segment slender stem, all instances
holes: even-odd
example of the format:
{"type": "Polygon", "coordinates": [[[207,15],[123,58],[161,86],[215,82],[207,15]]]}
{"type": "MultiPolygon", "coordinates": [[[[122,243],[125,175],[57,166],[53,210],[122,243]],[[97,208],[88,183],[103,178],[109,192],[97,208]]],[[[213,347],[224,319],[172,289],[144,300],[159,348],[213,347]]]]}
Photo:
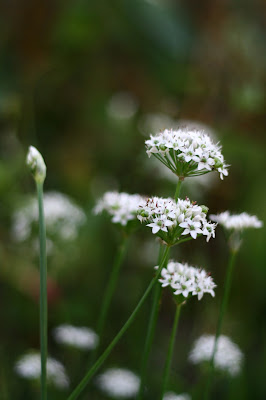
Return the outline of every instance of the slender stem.
{"type": "Polygon", "coordinates": [[[46,234],[44,213],[43,198],[43,183],[37,183],[38,204],[39,210],[39,229],[40,251],[40,335],[41,357],[41,400],[47,400],[46,374],[47,350],[47,277],[46,254],[46,234]]]}
{"type": "Polygon", "coordinates": [[[122,263],[125,257],[128,245],[128,236],[123,236],[123,238],[116,255],[112,269],[111,274],[109,278],[102,305],[97,325],[97,333],[99,338],[99,342],[97,346],[94,350],[91,355],[91,363],[92,365],[97,357],[97,355],[100,343],[102,339],[102,335],[105,325],[107,316],[111,302],[116,286],[118,278],[122,263]]]}
{"type": "Polygon", "coordinates": [[[184,179],[183,177],[183,179],[179,178],[176,189],[174,198],[176,202],[177,202],[177,201],[179,197],[182,183],[184,179]]]}
{"type": "MultiPolygon", "coordinates": [[[[148,327],[144,348],[141,366],[141,381],[139,390],[137,400],[141,400],[143,396],[147,371],[148,362],[156,327],[160,305],[161,294],[162,290],[161,286],[159,282],[155,284],[153,298],[152,307],[148,327]]],[[[162,257],[162,253],[163,245],[160,245],[159,257],[158,258],[158,263],[160,263],[162,257]]],[[[168,256],[165,261],[167,264],[168,256]]]]}
{"type": "Polygon", "coordinates": [[[169,250],[170,248],[167,246],[165,249],[163,257],[159,267],[155,276],[152,280],[149,285],[139,302],[130,316],[124,325],[120,330],[113,340],[106,349],[87,373],[82,380],[69,397],[68,400],[73,400],[77,398],[84,389],[89,382],[92,377],[97,371],[111,352],[114,347],[115,346],[134,320],[141,307],[145,301],[150,292],[157,281],[163,267],[168,256],[169,250]]]}
{"type": "Polygon", "coordinates": [[[204,400],[209,400],[210,393],[214,372],[214,364],[215,356],[217,349],[218,345],[218,341],[221,331],[222,323],[228,302],[231,285],[232,281],[233,269],[234,269],[237,252],[231,251],[228,265],[226,275],[224,290],[221,304],[219,314],[215,338],[214,345],[209,367],[209,373],[207,382],[204,396],[204,400]]]}
{"type": "Polygon", "coordinates": [[[176,310],[174,318],[174,322],[173,325],[169,344],[166,361],[164,369],[163,378],[162,388],[159,400],[163,400],[163,399],[168,382],[170,369],[172,360],[175,341],[178,324],[181,308],[182,304],[176,306],[176,310]]]}

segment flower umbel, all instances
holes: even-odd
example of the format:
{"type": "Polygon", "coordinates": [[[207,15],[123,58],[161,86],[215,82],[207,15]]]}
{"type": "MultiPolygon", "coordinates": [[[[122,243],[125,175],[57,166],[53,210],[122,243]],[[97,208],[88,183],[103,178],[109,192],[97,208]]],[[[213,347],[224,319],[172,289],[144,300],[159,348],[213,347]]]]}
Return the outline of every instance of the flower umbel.
{"type": "MultiPolygon", "coordinates": [[[[17,374],[26,379],[33,380],[39,380],[41,375],[41,365],[40,354],[35,352],[24,355],[18,361],[15,366],[15,370],[17,374]]],[[[47,361],[47,378],[50,383],[60,389],[64,389],[68,388],[69,384],[69,380],[66,374],[64,366],[58,361],[48,356],[47,361]]]]}
{"type": "MultiPolygon", "coordinates": [[[[231,341],[229,337],[221,335],[218,340],[217,350],[215,354],[214,365],[217,369],[224,371],[228,373],[232,376],[234,376],[240,373],[244,357],[243,354],[237,345],[231,341]]],[[[215,335],[203,335],[196,340],[190,353],[189,358],[190,361],[195,364],[210,360],[212,356],[215,339],[215,335]]]]}
{"type": "Polygon", "coordinates": [[[216,215],[210,215],[210,219],[222,225],[229,233],[229,245],[232,251],[237,252],[241,246],[242,240],[242,234],[244,230],[251,228],[255,228],[257,229],[263,227],[263,222],[258,219],[255,215],[250,215],[245,212],[238,214],[230,214],[228,210],[224,212],[216,215]]]}
{"type": "Polygon", "coordinates": [[[134,397],[138,392],[140,381],[139,377],[129,370],[120,368],[111,368],[106,371],[100,375],[96,378],[97,386],[106,394],[111,397],[116,398],[124,398],[122,399],[134,397]]]}
{"type": "MultiPolygon", "coordinates": [[[[198,300],[201,300],[204,294],[207,293],[211,294],[213,298],[215,296],[214,289],[216,286],[212,278],[205,270],[197,268],[190,266],[186,263],[180,263],[172,261],[169,261],[167,267],[162,269],[161,276],[159,280],[163,288],[164,287],[170,286],[172,290],[174,295],[179,297],[177,298],[179,303],[181,303],[192,296],[198,296],[198,300]]],[[[155,268],[158,269],[157,265],[155,268]]]]}
{"type": "Polygon", "coordinates": [[[137,194],[131,195],[132,194],[113,192],[106,192],[102,198],[98,202],[94,209],[94,213],[97,214],[101,213],[105,210],[112,218],[112,222],[119,224],[124,227],[126,227],[130,221],[136,220],[138,210],[140,206],[145,204],[145,198],[137,194]]]}
{"type": "Polygon", "coordinates": [[[26,160],[26,163],[29,168],[34,178],[37,183],[43,183],[45,179],[46,175],[46,167],[45,163],[41,154],[35,147],[31,146],[30,145],[28,152],[26,160]]]}
{"type": "Polygon", "coordinates": [[[92,329],[85,327],[78,327],[70,325],[65,324],[61,325],[54,329],[54,335],[56,342],[83,350],[89,350],[93,349],[97,346],[98,342],[98,336],[92,329]]]}
{"type": "Polygon", "coordinates": [[[191,400],[191,396],[185,393],[179,394],[177,394],[173,392],[169,392],[165,393],[165,394],[163,398],[163,400],[191,400]]]}
{"type": "MultiPolygon", "coordinates": [[[[50,191],[44,194],[44,211],[48,236],[51,240],[57,238],[63,241],[70,241],[77,238],[79,229],[86,221],[86,216],[82,209],[78,206],[67,196],[59,192],[50,191]]],[[[30,198],[25,205],[23,205],[14,213],[12,231],[15,240],[21,242],[29,239],[34,231],[34,226],[38,221],[38,209],[35,198],[30,198]]]]}
{"type": "Polygon", "coordinates": [[[230,215],[229,211],[225,211],[225,212],[215,215],[210,215],[210,219],[222,225],[225,229],[229,230],[242,231],[249,228],[260,228],[263,226],[263,222],[258,219],[255,215],[250,215],[245,212],[244,212],[240,214],[232,214],[230,215]]]}
{"type": "Polygon", "coordinates": [[[149,140],[145,142],[148,156],[154,155],[158,159],[181,179],[189,177],[202,175],[212,171],[216,171],[220,174],[220,178],[223,179],[223,177],[228,175],[228,169],[221,151],[221,146],[214,144],[208,135],[201,130],[186,128],[180,128],[176,130],[170,130],[166,129],[154,136],[151,135],[149,140]]]}
{"type": "Polygon", "coordinates": [[[216,224],[212,224],[208,222],[206,217],[207,207],[203,206],[199,206],[194,202],[192,202],[188,199],[184,200],[178,199],[177,203],[170,198],[162,198],[154,197],[147,200],[145,204],[140,206],[138,212],[138,219],[152,229],[152,233],[160,237],[163,241],[169,245],[175,245],[181,240],[182,236],[186,236],[191,239],[191,238],[196,239],[198,235],[205,235],[208,242],[211,237],[215,237],[215,230],[216,224]]]}

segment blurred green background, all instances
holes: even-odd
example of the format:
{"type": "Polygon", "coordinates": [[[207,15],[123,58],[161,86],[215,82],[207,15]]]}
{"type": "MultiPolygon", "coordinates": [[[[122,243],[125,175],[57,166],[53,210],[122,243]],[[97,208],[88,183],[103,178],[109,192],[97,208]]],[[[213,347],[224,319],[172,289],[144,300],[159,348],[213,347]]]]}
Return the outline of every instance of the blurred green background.
{"type": "MultiPolygon", "coordinates": [[[[102,297],[119,239],[119,231],[106,218],[92,215],[92,209],[98,197],[108,190],[173,197],[176,181],[146,155],[144,142],[150,133],[185,121],[202,124],[211,129],[216,140],[221,142],[224,156],[230,167],[229,177],[222,182],[217,177],[203,185],[194,181],[183,188],[182,194],[208,206],[211,213],[227,210],[255,214],[264,222],[266,193],[265,180],[265,45],[265,3],[261,0],[201,0],[130,0],[90,1],[80,0],[12,1],[2,0],[0,7],[0,248],[0,303],[1,307],[0,354],[0,399],[38,399],[38,390],[14,374],[14,364],[18,357],[29,349],[39,347],[38,274],[38,260],[30,245],[16,243],[11,235],[13,215],[21,201],[35,190],[33,181],[25,166],[25,157],[28,146],[32,144],[42,152],[48,168],[45,190],[55,190],[70,196],[87,213],[87,222],[72,245],[75,250],[70,258],[67,246],[56,257],[48,257],[49,291],[49,332],[61,322],[95,327],[102,297]]],[[[237,261],[229,307],[223,326],[223,333],[231,337],[246,355],[242,375],[234,379],[217,374],[213,394],[214,399],[266,399],[266,308],[265,229],[248,232],[237,261]]],[[[225,274],[228,253],[222,229],[218,227],[216,239],[207,244],[202,238],[172,250],[172,257],[210,270],[217,285],[215,300],[206,295],[200,303],[194,299],[187,304],[181,317],[169,387],[177,393],[187,392],[200,399],[199,389],[205,378],[199,367],[191,366],[186,359],[193,342],[202,333],[214,333],[225,274]]],[[[104,340],[106,345],[121,326],[141,296],[153,274],[158,245],[150,231],[143,226],[132,238],[112,306],[104,340]]],[[[108,359],[102,370],[109,366],[126,367],[139,374],[140,365],[151,302],[150,297],[135,322],[108,359]]],[[[155,399],[160,383],[174,310],[172,298],[166,289],[163,297],[158,326],[149,369],[147,399],[155,399]]],[[[81,375],[86,365],[86,355],[80,357],[58,347],[49,333],[49,353],[64,363],[73,387],[78,381],[75,371],[79,370],[81,375]]],[[[88,389],[81,398],[101,400],[107,398],[95,389],[92,395],[88,389]]],[[[50,399],[65,399],[68,393],[51,390],[50,399]]]]}

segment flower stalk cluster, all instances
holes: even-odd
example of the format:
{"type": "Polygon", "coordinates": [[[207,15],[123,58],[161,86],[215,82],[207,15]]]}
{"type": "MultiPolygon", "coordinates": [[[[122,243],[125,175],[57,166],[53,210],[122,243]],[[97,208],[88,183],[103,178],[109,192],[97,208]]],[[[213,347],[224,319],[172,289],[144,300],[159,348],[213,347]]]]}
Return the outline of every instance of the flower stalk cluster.
{"type": "Polygon", "coordinates": [[[146,204],[139,207],[138,214],[138,219],[152,229],[152,233],[158,236],[168,245],[172,246],[181,242],[184,235],[188,241],[190,238],[196,239],[198,235],[205,235],[208,242],[211,237],[215,237],[215,229],[216,225],[207,221],[206,214],[209,209],[205,206],[198,206],[195,202],[191,202],[188,198],[185,200],[178,199],[176,204],[171,198],[166,198],[152,197],[146,201],[146,204]]]}
{"type": "Polygon", "coordinates": [[[145,141],[148,156],[153,155],[158,159],[181,179],[205,174],[212,171],[216,171],[220,174],[220,178],[223,179],[223,177],[228,175],[228,167],[221,152],[221,146],[213,143],[209,136],[200,130],[188,129],[181,128],[176,130],[170,130],[166,129],[155,136],[151,135],[149,140],[145,141]]]}

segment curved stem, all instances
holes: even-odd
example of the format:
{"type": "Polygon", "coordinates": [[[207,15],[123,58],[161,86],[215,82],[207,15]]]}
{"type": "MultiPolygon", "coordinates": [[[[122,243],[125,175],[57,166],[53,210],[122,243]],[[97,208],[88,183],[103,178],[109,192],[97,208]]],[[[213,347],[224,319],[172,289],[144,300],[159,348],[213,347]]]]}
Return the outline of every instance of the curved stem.
{"type": "Polygon", "coordinates": [[[109,278],[102,305],[97,325],[97,329],[96,331],[99,337],[99,341],[97,345],[91,355],[91,365],[97,357],[97,355],[105,324],[110,305],[117,283],[118,278],[122,263],[125,257],[128,245],[128,240],[129,240],[128,236],[123,236],[123,238],[116,255],[112,269],[111,274],[109,278]]]}
{"type": "Polygon", "coordinates": [[[162,388],[160,398],[158,399],[163,400],[164,395],[168,382],[170,369],[172,360],[175,341],[176,335],[179,319],[182,304],[176,306],[176,310],[174,318],[174,322],[173,325],[169,344],[166,361],[164,369],[163,378],[162,388]]]}
{"type": "Polygon", "coordinates": [[[113,340],[91,368],[90,369],[82,380],[69,397],[68,400],[73,400],[77,398],[84,389],[89,382],[92,377],[97,371],[111,352],[114,347],[115,346],[134,320],[137,314],[159,277],[164,264],[168,256],[169,251],[170,247],[166,247],[159,267],[154,278],[153,278],[145,292],[134,310],[124,325],[120,330],[113,340]]]}
{"type": "Polygon", "coordinates": [[[228,302],[229,296],[232,280],[233,271],[235,263],[237,252],[233,252],[231,251],[228,265],[226,275],[224,290],[219,315],[216,332],[214,344],[212,355],[210,360],[208,380],[207,381],[204,397],[204,400],[209,400],[210,393],[214,372],[214,364],[215,356],[217,349],[219,336],[220,336],[223,318],[225,313],[228,302]]]}
{"type": "Polygon", "coordinates": [[[177,201],[179,197],[182,183],[184,179],[184,178],[182,179],[179,177],[176,189],[174,198],[176,202],[177,202],[177,201]]]}
{"type": "MultiPolygon", "coordinates": [[[[147,371],[148,362],[156,327],[160,305],[161,294],[162,290],[161,286],[159,282],[155,284],[154,291],[152,306],[148,327],[147,333],[145,341],[144,349],[141,366],[141,381],[139,390],[137,400],[141,400],[143,396],[147,371]]],[[[162,257],[162,253],[163,245],[160,245],[159,257],[158,258],[158,263],[160,263],[162,257]]],[[[168,256],[164,264],[168,262],[168,256]]]]}
{"type": "Polygon", "coordinates": [[[37,183],[38,204],[39,212],[39,229],[40,251],[40,336],[41,358],[41,400],[47,400],[46,374],[47,350],[47,277],[46,254],[46,234],[44,213],[43,200],[43,183],[37,183]]]}

